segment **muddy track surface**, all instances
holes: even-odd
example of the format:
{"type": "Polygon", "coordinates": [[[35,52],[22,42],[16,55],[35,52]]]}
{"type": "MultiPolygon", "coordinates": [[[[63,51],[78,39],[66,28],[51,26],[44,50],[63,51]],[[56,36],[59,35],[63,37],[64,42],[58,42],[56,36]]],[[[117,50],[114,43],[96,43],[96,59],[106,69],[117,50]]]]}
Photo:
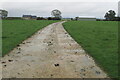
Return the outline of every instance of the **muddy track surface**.
{"type": "Polygon", "coordinates": [[[63,22],[58,22],[50,25],[37,32],[37,33],[25,41],[7,55],[6,56],[2,58],[1,62],[2,66],[2,77],[5,78],[105,78],[107,77],[106,73],[99,68],[95,63],[93,59],[88,55],[85,52],[81,46],[76,42],[72,38],[65,30],[62,25],[63,22]]]}

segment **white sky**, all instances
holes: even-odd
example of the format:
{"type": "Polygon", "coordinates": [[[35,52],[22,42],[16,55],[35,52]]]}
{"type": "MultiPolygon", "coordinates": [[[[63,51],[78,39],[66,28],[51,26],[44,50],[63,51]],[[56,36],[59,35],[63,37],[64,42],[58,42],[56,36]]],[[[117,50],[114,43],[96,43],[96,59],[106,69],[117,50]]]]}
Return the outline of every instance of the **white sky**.
{"type": "Polygon", "coordinates": [[[118,2],[120,0],[0,0],[0,2],[118,2]]]}
{"type": "Polygon", "coordinates": [[[62,16],[64,17],[68,17],[85,16],[94,16],[98,18],[103,18],[105,14],[108,10],[114,10],[117,14],[118,12],[118,4],[119,0],[0,0],[0,9],[4,9],[8,11],[9,12],[9,16],[14,17],[20,17],[24,14],[30,14],[40,16],[51,16],[51,11],[55,9],[57,9],[61,11],[62,12],[62,16]]]}

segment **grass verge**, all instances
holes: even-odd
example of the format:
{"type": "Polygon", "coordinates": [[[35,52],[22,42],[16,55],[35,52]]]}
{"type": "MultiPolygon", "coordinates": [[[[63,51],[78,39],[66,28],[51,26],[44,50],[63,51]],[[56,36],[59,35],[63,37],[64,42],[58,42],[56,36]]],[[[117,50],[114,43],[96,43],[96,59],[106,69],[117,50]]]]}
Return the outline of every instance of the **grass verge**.
{"type": "Polygon", "coordinates": [[[117,78],[118,76],[118,22],[100,21],[70,21],[63,24],[64,27],[73,38],[85,49],[87,53],[91,55],[100,66],[102,68],[107,72],[109,76],[113,78],[117,78]]]}

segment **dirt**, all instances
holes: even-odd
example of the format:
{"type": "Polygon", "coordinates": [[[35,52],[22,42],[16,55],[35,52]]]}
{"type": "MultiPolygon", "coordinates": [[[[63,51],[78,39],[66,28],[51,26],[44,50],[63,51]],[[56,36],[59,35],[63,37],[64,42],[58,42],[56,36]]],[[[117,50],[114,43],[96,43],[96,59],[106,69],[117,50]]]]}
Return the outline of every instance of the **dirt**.
{"type": "Polygon", "coordinates": [[[105,78],[107,77],[106,73],[97,66],[93,59],[93,58],[86,54],[86,53],[82,47],[66,32],[62,25],[63,22],[58,22],[50,25],[49,25],[41,30],[40,30],[34,35],[28,39],[26,40],[16,48],[9,53],[9,54],[2,58],[1,62],[2,66],[0,69],[2,68],[2,77],[5,78],[105,78]]]}

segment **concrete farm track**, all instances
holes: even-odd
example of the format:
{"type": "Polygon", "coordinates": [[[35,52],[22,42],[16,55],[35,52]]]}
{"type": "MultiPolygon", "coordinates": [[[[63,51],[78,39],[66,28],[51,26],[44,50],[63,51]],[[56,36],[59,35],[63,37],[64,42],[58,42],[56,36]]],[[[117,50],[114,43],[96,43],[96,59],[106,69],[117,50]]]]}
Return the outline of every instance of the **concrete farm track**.
{"type": "Polygon", "coordinates": [[[49,25],[41,30],[40,30],[34,35],[30,38],[26,40],[16,48],[9,53],[9,54],[2,58],[1,62],[2,66],[2,77],[5,78],[107,78],[107,77],[106,73],[99,68],[91,57],[85,53],[84,49],[76,42],[74,40],[65,30],[62,25],[63,22],[58,22],[50,25],[49,25]]]}

